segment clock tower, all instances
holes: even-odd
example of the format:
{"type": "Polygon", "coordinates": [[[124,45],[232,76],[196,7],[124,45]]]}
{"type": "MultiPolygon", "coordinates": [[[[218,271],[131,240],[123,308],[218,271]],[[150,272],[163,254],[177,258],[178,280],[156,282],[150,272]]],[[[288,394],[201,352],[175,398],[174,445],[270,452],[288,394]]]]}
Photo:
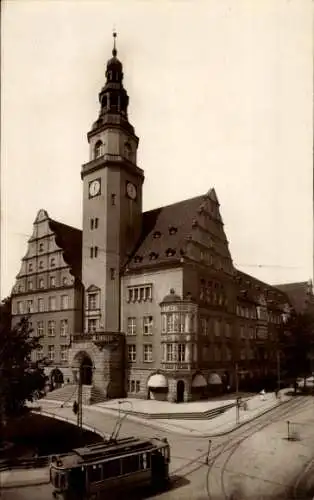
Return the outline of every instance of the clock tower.
{"type": "Polygon", "coordinates": [[[81,175],[83,182],[83,230],[82,277],[85,290],[85,332],[94,333],[120,333],[120,270],[134,249],[140,237],[142,222],[142,187],[144,179],[143,171],[137,166],[137,149],[139,141],[128,119],[128,107],[129,97],[123,85],[123,66],[117,57],[116,34],[114,33],[114,44],[111,59],[107,62],[106,73],[106,82],[99,94],[100,111],[98,117],[87,136],[89,145],[89,162],[82,166],[81,175]]]}

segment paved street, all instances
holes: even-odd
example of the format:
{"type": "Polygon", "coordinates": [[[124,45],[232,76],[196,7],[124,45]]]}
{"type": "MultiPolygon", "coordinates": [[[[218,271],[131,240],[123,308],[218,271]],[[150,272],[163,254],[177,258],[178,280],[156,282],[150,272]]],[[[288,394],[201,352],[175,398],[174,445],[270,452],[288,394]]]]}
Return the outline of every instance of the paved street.
{"type": "MultiPolygon", "coordinates": [[[[172,455],[171,471],[173,479],[173,489],[157,496],[161,499],[192,499],[224,498],[236,489],[241,489],[243,498],[250,498],[254,492],[278,495],[284,495],[291,481],[295,481],[313,455],[314,449],[314,431],[309,424],[313,414],[313,398],[297,398],[248,424],[224,437],[214,437],[212,441],[210,470],[205,463],[208,447],[208,439],[193,437],[182,437],[170,432],[157,432],[144,424],[125,420],[122,426],[120,435],[133,435],[150,436],[158,434],[167,437],[171,445],[172,455]],[[286,439],[288,419],[298,422],[298,428],[301,433],[301,441],[291,442],[286,439]],[[221,453],[223,446],[225,451],[221,453]]],[[[49,485],[2,491],[2,499],[7,500],[38,499],[45,500],[51,497],[51,489],[49,485]]],[[[101,414],[102,426],[108,433],[112,430],[116,420],[114,416],[107,414],[101,414]]],[[[87,410],[84,414],[85,422],[95,426],[99,424],[99,415],[87,410]]],[[[60,413],[67,417],[70,409],[60,409],[60,413]]],[[[148,493],[145,498],[156,498],[148,493]]]]}

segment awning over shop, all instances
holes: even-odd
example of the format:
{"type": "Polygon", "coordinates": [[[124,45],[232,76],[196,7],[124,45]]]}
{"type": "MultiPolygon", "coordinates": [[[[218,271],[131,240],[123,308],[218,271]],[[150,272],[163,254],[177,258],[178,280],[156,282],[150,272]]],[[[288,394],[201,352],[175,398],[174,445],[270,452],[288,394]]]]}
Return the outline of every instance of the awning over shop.
{"type": "Polygon", "coordinates": [[[206,387],[207,386],[207,382],[204,376],[200,374],[197,374],[194,378],[192,382],[192,386],[193,388],[197,388],[206,387]]]}
{"type": "Polygon", "coordinates": [[[222,384],[222,382],[221,377],[216,373],[214,373],[209,376],[209,385],[218,385],[222,384]]]}
{"type": "Polygon", "coordinates": [[[156,375],[152,375],[148,381],[148,384],[147,384],[149,388],[167,388],[168,386],[168,382],[165,376],[161,374],[154,374],[156,375]]]}

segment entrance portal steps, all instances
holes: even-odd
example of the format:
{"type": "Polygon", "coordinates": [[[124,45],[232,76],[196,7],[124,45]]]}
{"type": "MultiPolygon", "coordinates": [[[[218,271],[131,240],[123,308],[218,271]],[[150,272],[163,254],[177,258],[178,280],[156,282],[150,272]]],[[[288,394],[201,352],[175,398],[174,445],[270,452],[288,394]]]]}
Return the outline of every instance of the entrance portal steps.
{"type": "MultiPolygon", "coordinates": [[[[63,387],[52,391],[47,394],[44,398],[46,400],[59,401],[64,403],[72,403],[78,400],[78,386],[74,384],[68,384],[63,387]]],[[[95,404],[102,402],[106,400],[105,394],[100,390],[92,386],[86,385],[82,385],[82,401],[84,405],[88,405],[95,404]]]]}

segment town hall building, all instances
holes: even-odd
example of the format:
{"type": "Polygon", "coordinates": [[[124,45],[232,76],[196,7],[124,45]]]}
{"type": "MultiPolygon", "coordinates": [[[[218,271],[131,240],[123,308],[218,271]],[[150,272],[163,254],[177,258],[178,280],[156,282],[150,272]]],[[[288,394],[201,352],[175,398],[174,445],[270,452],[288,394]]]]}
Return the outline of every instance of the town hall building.
{"type": "Polygon", "coordinates": [[[14,325],[27,313],[35,335],[41,335],[41,349],[33,355],[35,360],[44,359],[52,388],[65,384],[76,384],[82,365],[83,383],[88,388],[90,400],[130,396],[185,401],[201,398],[239,386],[249,387],[253,379],[273,376],[276,372],[276,349],[278,334],[290,309],[288,294],[239,271],[234,267],[215,189],[211,188],[201,196],[146,212],[142,208],[144,172],[137,164],[138,137],[128,118],[129,97],[123,85],[123,68],[114,42],[112,57],[107,63],[105,84],[99,94],[100,114],[88,133],[89,161],[81,167],[83,195],[83,231],[76,229],[51,219],[45,210],[39,210],[34,223],[33,233],[12,293],[12,312],[14,325]]]}

